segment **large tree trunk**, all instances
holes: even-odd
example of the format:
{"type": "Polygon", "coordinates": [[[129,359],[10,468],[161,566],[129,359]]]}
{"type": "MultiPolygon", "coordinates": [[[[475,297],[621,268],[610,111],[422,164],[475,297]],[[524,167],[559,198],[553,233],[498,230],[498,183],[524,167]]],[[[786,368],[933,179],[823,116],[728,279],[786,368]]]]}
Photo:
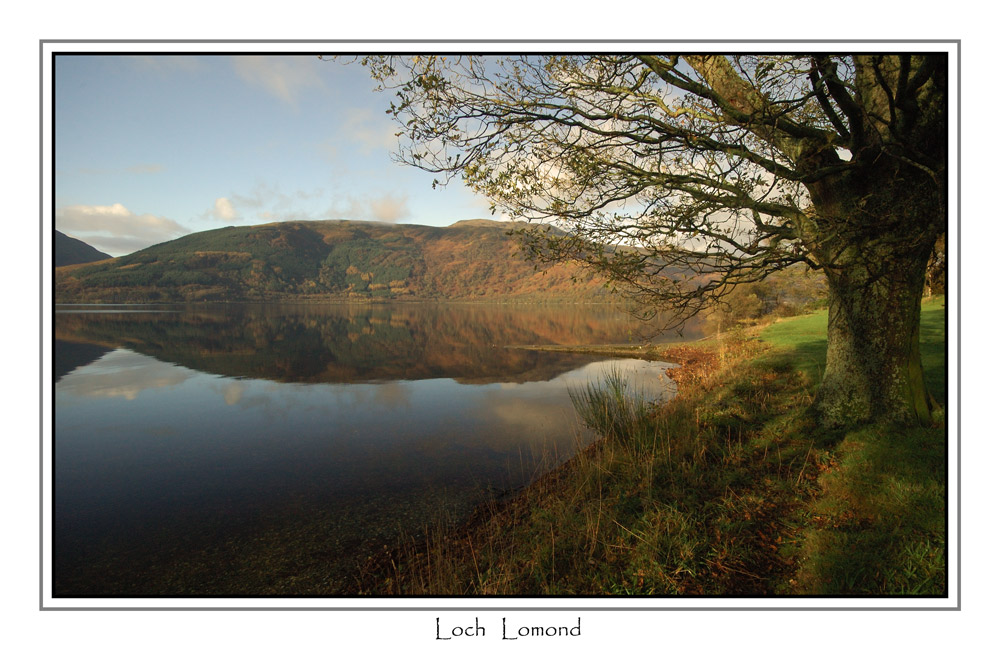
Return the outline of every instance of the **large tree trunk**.
{"type": "Polygon", "coordinates": [[[903,256],[883,251],[881,259],[875,259],[874,247],[867,248],[864,259],[856,259],[841,269],[827,269],[830,299],[827,363],[816,403],[823,425],[834,426],[871,421],[911,423],[930,421],[931,402],[925,385],[919,345],[919,320],[925,270],[931,248],[927,246],[903,256]]]}

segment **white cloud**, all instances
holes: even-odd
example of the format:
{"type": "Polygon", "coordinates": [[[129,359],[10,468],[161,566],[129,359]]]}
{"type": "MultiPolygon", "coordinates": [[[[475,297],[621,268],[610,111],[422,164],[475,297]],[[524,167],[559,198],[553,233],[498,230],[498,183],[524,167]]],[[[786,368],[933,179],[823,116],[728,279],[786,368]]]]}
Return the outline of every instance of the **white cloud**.
{"type": "Polygon", "coordinates": [[[328,219],[343,219],[377,221],[388,223],[395,223],[412,216],[407,197],[387,194],[378,197],[348,198],[330,208],[324,213],[323,218],[328,219]]]}
{"type": "Polygon", "coordinates": [[[213,208],[206,213],[207,215],[223,221],[230,222],[237,220],[238,216],[235,208],[230,200],[225,197],[220,197],[215,200],[213,208]]]}
{"type": "Polygon", "coordinates": [[[188,233],[189,229],[168,218],[149,214],[138,215],[133,213],[122,204],[116,203],[112,205],[74,205],[61,208],[56,213],[56,228],[66,234],[83,239],[100,250],[116,256],[129,253],[188,233]]]}
{"type": "Polygon", "coordinates": [[[384,196],[376,199],[371,199],[368,204],[371,215],[375,220],[391,223],[399,222],[402,219],[410,216],[410,211],[408,206],[406,197],[402,197],[384,196]]]}
{"type": "Polygon", "coordinates": [[[490,199],[483,195],[470,191],[464,198],[462,205],[467,209],[469,214],[474,216],[469,218],[487,218],[497,220],[510,220],[498,207],[495,214],[491,214],[491,203],[490,199]]]}
{"type": "Polygon", "coordinates": [[[243,217],[263,219],[269,222],[274,221],[305,220],[316,217],[314,213],[309,207],[314,201],[322,197],[326,191],[323,187],[312,190],[297,189],[289,192],[283,191],[279,185],[258,180],[247,194],[232,193],[229,201],[235,212],[243,217]]]}
{"type": "Polygon", "coordinates": [[[316,57],[303,55],[301,56],[234,56],[232,60],[237,73],[243,80],[252,85],[261,87],[271,94],[291,105],[296,105],[298,96],[304,89],[315,87],[322,88],[324,84],[318,70],[316,57]]]}

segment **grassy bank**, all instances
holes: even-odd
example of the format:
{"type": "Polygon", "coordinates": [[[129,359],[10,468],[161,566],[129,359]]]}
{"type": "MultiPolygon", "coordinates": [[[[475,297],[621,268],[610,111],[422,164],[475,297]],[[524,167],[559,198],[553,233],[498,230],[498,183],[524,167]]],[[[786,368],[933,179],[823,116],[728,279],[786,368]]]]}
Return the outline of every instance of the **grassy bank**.
{"type": "MultiPolygon", "coordinates": [[[[777,322],[757,333],[659,350],[660,355],[685,361],[676,372],[682,392],[665,405],[636,398],[615,376],[573,396],[582,419],[605,433],[604,439],[509,502],[485,510],[463,529],[430,531],[419,543],[374,561],[363,577],[363,592],[398,594],[647,594],[652,595],[943,594],[945,582],[944,549],[945,431],[943,425],[898,431],[867,427],[851,431],[827,432],[817,426],[808,410],[822,370],[825,347],[825,312],[777,322]]],[[[937,401],[945,404],[944,377],[943,305],[934,301],[925,305],[922,340],[929,383],[937,401]]]]}

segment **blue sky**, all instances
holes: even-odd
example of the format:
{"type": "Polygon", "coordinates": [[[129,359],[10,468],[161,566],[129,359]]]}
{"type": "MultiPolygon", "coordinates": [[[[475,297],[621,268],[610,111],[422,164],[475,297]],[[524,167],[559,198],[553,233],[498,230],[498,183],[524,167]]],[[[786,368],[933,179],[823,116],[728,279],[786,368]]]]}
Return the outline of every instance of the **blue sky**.
{"type": "Polygon", "coordinates": [[[227,226],[307,219],[355,219],[443,226],[461,219],[490,217],[487,203],[456,181],[443,188],[431,189],[431,174],[391,162],[390,153],[395,150],[394,124],[384,112],[391,97],[376,93],[364,67],[320,60],[312,55],[276,56],[226,55],[204,56],[58,55],[55,66],[55,227],[112,255],[121,255],[192,232],[227,226]]]}

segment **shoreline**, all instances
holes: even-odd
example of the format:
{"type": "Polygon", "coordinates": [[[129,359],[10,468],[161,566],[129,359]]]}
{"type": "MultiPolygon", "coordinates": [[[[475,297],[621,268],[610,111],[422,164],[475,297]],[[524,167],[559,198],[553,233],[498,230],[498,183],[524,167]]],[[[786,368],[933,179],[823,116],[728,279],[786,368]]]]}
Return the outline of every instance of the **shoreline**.
{"type": "MultiPolygon", "coordinates": [[[[679,364],[668,373],[678,382],[678,393],[668,401],[639,407],[616,396],[615,386],[597,387],[584,407],[598,415],[603,437],[505,500],[482,504],[465,522],[450,528],[427,526],[424,536],[407,540],[369,560],[359,575],[359,595],[420,596],[761,596],[944,596],[948,588],[946,485],[947,421],[942,410],[929,425],[870,423],[848,428],[823,429],[812,407],[826,352],[825,310],[695,343],[590,348],[597,354],[641,352],[679,364]]],[[[941,303],[925,303],[921,321],[921,354],[932,394],[946,398],[944,311],[941,303]]]]}
{"type": "MultiPolygon", "coordinates": [[[[358,596],[407,595],[400,591],[385,592],[380,589],[388,585],[397,586],[400,575],[398,571],[402,561],[424,555],[418,549],[431,543],[445,546],[449,552],[475,554],[474,539],[487,535],[490,527],[512,527],[529,513],[533,502],[538,496],[556,490],[558,485],[588,460],[596,457],[608,439],[600,437],[580,449],[571,457],[527,484],[517,488],[492,495],[490,499],[475,506],[472,513],[456,526],[444,527],[439,524],[429,524],[421,537],[414,537],[377,550],[360,569],[358,596]]],[[[609,344],[584,346],[562,345],[514,345],[507,348],[668,362],[675,365],[664,370],[676,383],[678,392],[670,399],[675,399],[692,386],[688,385],[693,378],[706,376],[717,368],[719,357],[713,346],[705,345],[712,339],[700,339],[696,345],[685,343],[667,343],[642,345],[626,344],[609,344]]]]}

